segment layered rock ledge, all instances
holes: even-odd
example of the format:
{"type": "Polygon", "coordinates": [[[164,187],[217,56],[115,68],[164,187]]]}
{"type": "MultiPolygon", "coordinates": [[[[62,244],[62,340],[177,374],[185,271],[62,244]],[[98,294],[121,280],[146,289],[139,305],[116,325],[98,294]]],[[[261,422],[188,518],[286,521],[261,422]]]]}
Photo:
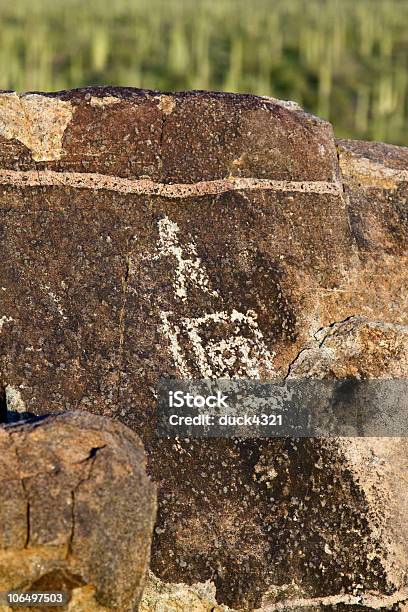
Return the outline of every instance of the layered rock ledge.
{"type": "Polygon", "coordinates": [[[302,609],[402,608],[407,597],[407,440],[166,440],[155,436],[155,384],[159,377],[208,378],[243,377],[265,379],[298,376],[369,378],[407,378],[408,272],[407,251],[408,149],[384,144],[334,140],[331,124],[307,114],[296,105],[254,96],[199,92],[168,94],[133,89],[91,88],[53,94],[0,94],[0,217],[3,260],[0,272],[0,359],[4,420],[78,409],[120,420],[140,435],[146,448],[149,474],[158,485],[159,505],[152,551],[150,590],[163,582],[162,595],[184,583],[189,597],[195,598],[191,585],[213,584],[217,604],[243,610],[302,609]]]}

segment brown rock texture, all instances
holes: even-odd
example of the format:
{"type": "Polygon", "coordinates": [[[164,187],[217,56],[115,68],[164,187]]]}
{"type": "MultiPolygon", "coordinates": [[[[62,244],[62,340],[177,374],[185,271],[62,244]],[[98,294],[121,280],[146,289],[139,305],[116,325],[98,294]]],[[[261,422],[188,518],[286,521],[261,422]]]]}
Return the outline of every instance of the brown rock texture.
{"type": "Polygon", "coordinates": [[[0,512],[0,591],[17,590],[47,591],[60,590],[70,593],[70,601],[65,609],[75,611],[134,611],[140,599],[150,556],[150,547],[156,507],[155,488],[145,473],[145,456],[143,446],[138,436],[124,426],[109,419],[81,412],[67,413],[0,428],[0,473],[1,489],[0,512]]]}
{"type": "Polygon", "coordinates": [[[12,416],[80,409],[117,418],[141,435],[147,451],[149,473],[159,486],[159,507],[150,567],[161,581],[176,584],[215,583],[217,604],[245,610],[281,605],[280,601],[316,601],[316,607],[352,605],[363,595],[396,607],[405,597],[407,565],[405,538],[407,517],[398,484],[406,475],[404,440],[371,448],[366,440],[357,441],[269,440],[166,440],[155,436],[155,384],[159,377],[209,378],[218,377],[281,378],[294,375],[328,377],[406,377],[407,273],[408,149],[386,145],[334,140],[331,125],[307,114],[295,105],[248,95],[196,92],[173,94],[127,89],[87,89],[59,94],[0,95],[0,215],[3,264],[0,270],[0,359],[4,402],[12,416]],[[383,520],[395,524],[386,537],[379,525],[383,520]],[[321,347],[316,337],[332,330],[321,347]],[[363,458],[369,455],[377,468],[370,469],[363,458]]]}
{"type": "MultiPolygon", "coordinates": [[[[372,543],[376,538],[382,545],[367,555],[374,556],[385,570],[388,580],[398,585],[406,592],[406,573],[408,562],[408,523],[407,519],[408,497],[408,438],[391,437],[387,438],[343,438],[333,443],[345,459],[353,479],[359,486],[367,506],[366,518],[368,529],[367,534],[372,543]]],[[[289,378],[334,378],[355,384],[368,379],[408,379],[408,326],[369,321],[364,317],[351,317],[344,321],[320,330],[291,366],[289,378]]]]}

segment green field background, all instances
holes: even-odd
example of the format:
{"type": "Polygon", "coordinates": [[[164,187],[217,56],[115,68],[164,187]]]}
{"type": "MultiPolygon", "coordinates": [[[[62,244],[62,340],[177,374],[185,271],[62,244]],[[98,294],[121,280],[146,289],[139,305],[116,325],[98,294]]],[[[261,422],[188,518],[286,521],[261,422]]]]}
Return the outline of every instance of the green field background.
{"type": "Polygon", "coordinates": [[[253,93],[297,101],[308,110],[330,120],[338,136],[382,140],[397,144],[408,144],[408,0],[63,0],[0,0],[0,87],[4,89],[50,91],[96,84],[107,84],[167,90],[206,89],[253,93]]]}

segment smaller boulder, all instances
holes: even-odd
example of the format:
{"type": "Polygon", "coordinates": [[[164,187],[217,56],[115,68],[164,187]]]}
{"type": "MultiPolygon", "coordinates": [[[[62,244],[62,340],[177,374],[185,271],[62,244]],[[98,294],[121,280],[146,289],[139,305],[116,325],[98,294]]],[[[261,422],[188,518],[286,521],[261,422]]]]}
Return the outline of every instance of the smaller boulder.
{"type": "Polygon", "coordinates": [[[156,509],[156,492],[145,471],[146,460],[142,443],[137,435],[121,424],[106,418],[80,412],[69,412],[0,428],[0,590],[65,591],[69,597],[68,609],[72,609],[73,602],[87,600],[86,609],[132,611],[136,609],[141,596],[150,556],[150,547],[156,509]]]}

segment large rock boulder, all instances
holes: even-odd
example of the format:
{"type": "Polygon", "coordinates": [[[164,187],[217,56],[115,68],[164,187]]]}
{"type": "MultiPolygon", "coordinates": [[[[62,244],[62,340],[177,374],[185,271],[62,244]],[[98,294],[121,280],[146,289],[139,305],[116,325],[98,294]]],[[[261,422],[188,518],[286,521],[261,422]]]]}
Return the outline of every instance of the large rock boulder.
{"type": "MultiPolygon", "coordinates": [[[[87,89],[48,95],[0,95],[0,197],[3,264],[0,271],[1,369],[5,402],[15,416],[77,408],[118,418],[140,434],[147,448],[149,472],[159,487],[159,510],[153,546],[152,569],[165,582],[193,584],[214,581],[218,603],[244,609],[258,608],[263,599],[338,597],[340,592],[352,597],[372,591],[382,597],[403,588],[408,559],[395,551],[392,572],[385,560],[400,543],[384,541],[370,519],[374,502],[368,493],[367,473],[350,469],[350,456],[360,452],[352,442],[348,455],[342,442],[271,440],[160,440],[155,433],[155,387],[158,377],[211,378],[218,377],[285,378],[318,331],[353,316],[398,327],[407,325],[407,149],[362,143],[335,142],[331,126],[292,105],[267,98],[196,92],[170,95],[130,89],[87,89]]],[[[376,495],[393,495],[393,485],[380,479],[376,495]]],[[[397,372],[400,347],[396,340],[388,358],[397,372]]],[[[366,375],[382,376],[381,362],[366,375]]],[[[380,358],[373,343],[373,360],[380,358]]]]}
{"type": "Polygon", "coordinates": [[[0,428],[0,590],[63,591],[69,594],[68,609],[78,612],[82,610],[134,612],[141,597],[150,556],[150,546],[156,511],[155,488],[146,475],[144,450],[139,437],[124,426],[109,419],[79,412],[67,413],[0,428]]]}

